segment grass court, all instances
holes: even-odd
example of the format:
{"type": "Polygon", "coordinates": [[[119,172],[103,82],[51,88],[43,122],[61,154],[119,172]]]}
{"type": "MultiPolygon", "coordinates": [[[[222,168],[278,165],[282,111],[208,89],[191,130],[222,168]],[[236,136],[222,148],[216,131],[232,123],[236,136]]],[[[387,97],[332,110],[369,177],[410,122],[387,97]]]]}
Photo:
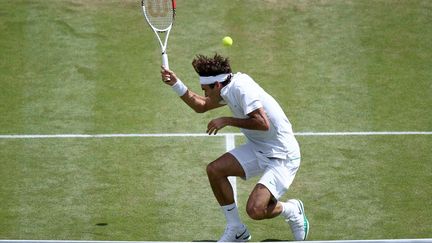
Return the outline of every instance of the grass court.
{"type": "MultiPolygon", "coordinates": [[[[201,87],[190,63],[196,54],[212,55],[216,52],[230,56],[233,70],[247,73],[279,101],[297,132],[432,131],[432,2],[427,0],[256,0],[182,1],[177,1],[177,18],[168,43],[170,66],[190,89],[199,93],[201,87]],[[231,48],[222,47],[221,40],[228,34],[235,41],[231,48]]],[[[214,117],[230,115],[228,107],[198,115],[184,104],[160,79],[160,51],[154,35],[144,21],[139,1],[27,0],[1,0],[0,5],[0,135],[47,134],[143,134],[204,133],[208,122],[214,117]]],[[[225,151],[225,137],[196,137],[31,138],[0,138],[0,239],[61,240],[197,241],[218,239],[225,227],[224,218],[213,196],[206,177],[205,166],[225,151]]],[[[432,135],[372,135],[368,136],[298,136],[302,151],[302,165],[293,184],[284,198],[302,198],[311,226],[309,240],[432,238],[432,135]]],[[[274,240],[293,240],[288,227],[281,218],[264,221],[249,220],[244,211],[247,198],[256,181],[237,181],[241,215],[251,232],[253,241],[274,240]]],[[[222,133],[238,133],[236,128],[223,128],[222,133]]],[[[241,144],[244,138],[236,135],[236,143],[241,144]]]]}

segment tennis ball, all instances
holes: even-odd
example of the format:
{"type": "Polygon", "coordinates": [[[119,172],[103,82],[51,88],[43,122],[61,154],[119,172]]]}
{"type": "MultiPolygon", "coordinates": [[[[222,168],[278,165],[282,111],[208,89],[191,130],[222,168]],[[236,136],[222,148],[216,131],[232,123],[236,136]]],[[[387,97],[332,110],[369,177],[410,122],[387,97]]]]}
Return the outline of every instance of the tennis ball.
{"type": "Polygon", "coordinates": [[[223,45],[227,47],[228,47],[232,46],[233,42],[232,38],[228,36],[227,36],[223,38],[222,41],[223,45]]]}

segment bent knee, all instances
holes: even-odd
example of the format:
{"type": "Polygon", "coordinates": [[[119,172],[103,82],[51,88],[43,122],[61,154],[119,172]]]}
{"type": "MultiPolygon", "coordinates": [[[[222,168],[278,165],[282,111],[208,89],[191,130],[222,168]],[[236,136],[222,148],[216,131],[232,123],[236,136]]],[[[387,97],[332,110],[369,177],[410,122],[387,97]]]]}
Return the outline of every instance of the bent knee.
{"type": "Polygon", "coordinates": [[[257,220],[261,220],[266,218],[266,208],[254,206],[255,205],[248,205],[246,209],[246,211],[248,215],[251,219],[257,220]]]}
{"type": "Polygon", "coordinates": [[[220,174],[220,170],[218,165],[214,162],[212,162],[207,165],[206,170],[208,176],[216,176],[220,174]]]}

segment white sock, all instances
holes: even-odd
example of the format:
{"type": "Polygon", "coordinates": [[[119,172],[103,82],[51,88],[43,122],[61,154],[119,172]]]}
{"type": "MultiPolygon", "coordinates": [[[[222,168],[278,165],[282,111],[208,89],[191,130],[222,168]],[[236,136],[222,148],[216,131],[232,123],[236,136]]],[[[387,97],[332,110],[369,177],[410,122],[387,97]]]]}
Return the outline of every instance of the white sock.
{"type": "Polygon", "coordinates": [[[294,210],[296,209],[295,205],[289,202],[281,202],[283,209],[280,215],[285,218],[288,219],[294,216],[294,210]]]}
{"type": "Polygon", "coordinates": [[[225,217],[227,221],[227,225],[234,226],[238,226],[242,225],[242,223],[239,216],[238,209],[235,202],[233,204],[222,206],[222,209],[225,215],[225,217]]]}

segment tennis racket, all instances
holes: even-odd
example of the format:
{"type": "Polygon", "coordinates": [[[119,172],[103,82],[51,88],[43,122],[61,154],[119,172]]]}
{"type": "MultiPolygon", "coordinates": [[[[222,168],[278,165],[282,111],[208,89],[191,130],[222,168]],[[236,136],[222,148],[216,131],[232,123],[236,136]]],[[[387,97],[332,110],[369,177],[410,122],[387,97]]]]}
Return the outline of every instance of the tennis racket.
{"type": "Polygon", "coordinates": [[[154,32],[160,45],[162,54],[162,65],[169,69],[169,65],[167,51],[167,46],[169,34],[173,25],[174,19],[175,18],[176,0],[141,0],[142,8],[144,16],[146,21],[154,32]]]}

